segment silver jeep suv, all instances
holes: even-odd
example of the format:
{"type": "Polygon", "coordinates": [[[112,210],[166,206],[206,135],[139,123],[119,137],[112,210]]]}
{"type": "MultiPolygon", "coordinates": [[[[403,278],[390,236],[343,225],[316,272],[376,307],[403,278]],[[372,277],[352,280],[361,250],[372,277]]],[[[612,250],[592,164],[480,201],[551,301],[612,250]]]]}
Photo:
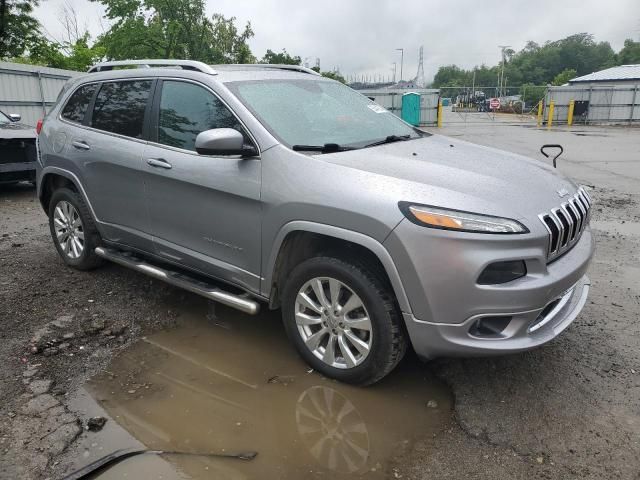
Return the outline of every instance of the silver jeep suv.
{"type": "Polygon", "coordinates": [[[54,245],[67,265],[86,271],[107,259],[250,314],[257,313],[261,304],[281,309],[286,332],[302,357],[315,369],[332,378],[356,384],[371,384],[389,373],[402,358],[409,344],[424,360],[438,356],[502,354],[530,349],[551,340],[569,325],[584,306],[590,284],[585,274],[595,248],[589,224],[591,200],[587,192],[540,161],[419,131],[355,91],[303,67],[274,65],[207,65],[194,61],[146,60],[101,63],[69,83],[44,121],[39,136],[38,195],[49,220],[54,245]]]}

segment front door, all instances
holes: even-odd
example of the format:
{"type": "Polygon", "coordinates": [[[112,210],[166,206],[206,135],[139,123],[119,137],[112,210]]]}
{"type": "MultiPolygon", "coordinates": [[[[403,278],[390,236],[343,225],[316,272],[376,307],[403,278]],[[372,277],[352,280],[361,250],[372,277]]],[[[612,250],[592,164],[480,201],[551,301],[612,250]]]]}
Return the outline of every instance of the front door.
{"type": "Polygon", "coordinates": [[[198,133],[214,128],[235,128],[247,135],[237,118],[211,90],[197,83],[177,80],[162,80],[156,89],[151,126],[151,141],[146,148],[143,157],[145,165],[144,182],[156,253],[166,259],[254,291],[259,291],[261,251],[261,205],[260,201],[261,181],[261,163],[259,158],[241,158],[237,156],[224,156],[218,157],[199,155],[195,150],[195,139],[198,133]]]}

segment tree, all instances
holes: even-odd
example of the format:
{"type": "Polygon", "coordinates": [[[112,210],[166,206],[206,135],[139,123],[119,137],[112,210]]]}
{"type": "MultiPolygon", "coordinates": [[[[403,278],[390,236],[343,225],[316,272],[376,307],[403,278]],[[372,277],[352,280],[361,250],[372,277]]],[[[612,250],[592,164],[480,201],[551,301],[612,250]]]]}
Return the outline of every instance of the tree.
{"type": "Polygon", "coordinates": [[[269,49],[268,49],[266,53],[260,62],[266,64],[279,64],[296,65],[300,65],[302,61],[301,56],[291,56],[284,48],[281,53],[276,53],[269,49]]]}
{"type": "Polygon", "coordinates": [[[90,35],[86,31],[81,37],[74,41],[58,43],[54,42],[44,42],[34,47],[30,53],[28,58],[30,63],[39,64],[55,68],[80,71],[87,71],[90,66],[100,61],[104,56],[105,52],[104,47],[95,44],[90,47],[90,35]]]}
{"type": "MultiPolygon", "coordinates": [[[[504,67],[504,75],[509,86],[518,87],[525,84],[546,85],[558,78],[558,82],[567,75],[571,78],[612,66],[620,59],[622,52],[618,55],[618,59],[608,42],[596,42],[591,34],[580,33],[555,41],[547,42],[542,46],[532,41],[527,42],[524,48],[518,52],[505,50],[506,61],[504,67]],[[568,75],[569,70],[573,72],[573,76],[568,75]]],[[[471,87],[473,80],[473,73],[476,73],[475,85],[483,87],[496,85],[500,65],[491,67],[481,66],[469,71],[454,65],[441,66],[434,78],[433,86],[437,88],[456,87],[471,87]]],[[[624,44],[629,46],[625,52],[625,58],[633,59],[634,42],[629,41],[624,44]]]]}
{"type": "Polygon", "coordinates": [[[640,42],[636,42],[631,39],[626,39],[623,47],[617,56],[617,63],[621,65],[634,64],[640,64],[640,42]]]}
{"type": "Polygon", "coordinates": [[[40,24],[33,15],[33,10],[38,4],[38,0],[0,0],[0,58],[20,57],[26,53],[35,45],[41,44],[43,40],[39,32],[40,24]]]}
{"type": "Polygon", "coordinates": [[[339,72],[335,71],[323,71],[321,72],[319,67],[313,67],[311,69],[319,73],[324,77],[330,78],[337,81],[342,82],[340,83],[347,84],[346,80],[339,72]]]}
{"type": "Polygon", "coordinates": [[[552,82],[552,85],[559,86],[568,83],[571,79],[576,78],[577,74],[576,70],[571,68],[567,68],[555,76],[552,82]]]}
{"type": "Polygon", "coordinates": [[[249,22],[240,32],[235,24],[235,17],[227,18],[219,14],[214,14],[210,19],[205,15],[205,0],[95,0],[106,6],[106,18],[113,22],[111,28],[99,38],[99,43],[104,49],[108,59],[173,58],[198,60],[208,63],[252,63],[256,60],[246,42],[254,35],[249,22]]]}
{"type": "Polygon", "coordinates": [[[579,33],[556,41],[545,43],[542,47],[530,41],[524,49],[514,55],[509,63],[505,67],[505,75],[509,77],[511,84],[517,85],[526,81],[539,85],[551,83],[555,77],[566,69],[574,69],[577,76],[583,75],[615,65],[615,53],[608,42],[595,42],[593,35],[586,33],[579,33]]]}
{"type": "Polygon", "coordinates": [[[520,86],[519,91],[521,98],[529,107],[537,105],[540,100],[543,100],[546,94],[547,88],[546,86],[539,86],[531,84],[524,84],[520,86]]]}

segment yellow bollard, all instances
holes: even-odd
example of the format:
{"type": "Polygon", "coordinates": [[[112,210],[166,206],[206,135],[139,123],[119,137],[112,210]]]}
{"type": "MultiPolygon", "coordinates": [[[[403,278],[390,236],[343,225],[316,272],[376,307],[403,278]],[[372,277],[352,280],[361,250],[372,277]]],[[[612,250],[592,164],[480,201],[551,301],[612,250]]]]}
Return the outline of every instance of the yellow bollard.
{"type": "Polygon", "coordinates": [[[543,114],[543,102],[541,99],[538,104],[537,121],[537,125],[539,128],[542,124],[543,114]]]}
{"type": "Polygon", "coordinates": [[[571,126],[573,122],[574,109],[575,105],[575,101],[573,100],[572,99],[569,103],[568,112],[567,122],[568,126],[571,126]]]}
{"type": "Polygon", "coordinates": [[[555,103],[552,99],[549,104],[549,111],[548,115],[547,128],[551,128],[552,126],[553,120],[553,116],[555,103]]]}
{"type": "Polygon", "coordinates": [[[442,101],[443,100],[439,99],[437,110],[437,127],[440,128],[442,127],[442,101]]]}

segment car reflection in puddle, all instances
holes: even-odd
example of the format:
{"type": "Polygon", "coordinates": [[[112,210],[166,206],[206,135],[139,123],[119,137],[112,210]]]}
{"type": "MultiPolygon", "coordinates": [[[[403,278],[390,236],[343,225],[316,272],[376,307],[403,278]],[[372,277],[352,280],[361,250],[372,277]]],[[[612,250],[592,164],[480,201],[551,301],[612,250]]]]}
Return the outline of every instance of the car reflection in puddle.
{"type": "MultiPolygon", "coordinates": [[[[191,452],[218,452],[227,454],[257,450],[258,456],[252,461],[194,456],[165,456],[187,478],[243,479],[248,478],[294,479],[320,477],[343,478],[364,475],[368,478],[390,477],[394,458],[409,452],[416,439],[438,433],[450,418],[451,398],[446,388],[430,376],[426,367],[411,357],[382,382],[366,388],[354,387],[326,379],[309,370],[287,342],[278,312],[267,312],[253,318],[219,306],[216,319],[207,314],[207,304],[188,296],[190,305],[184,312],[179,326],[144,339],[117,356],[106,371],[90,381],[89,391],[119,424],[151,449],[191,452]]],[[[136,473],[139,463],[131,459],[117,466],[118,472],[125,472],[129,478],[145,478],[136,473]]]]}

